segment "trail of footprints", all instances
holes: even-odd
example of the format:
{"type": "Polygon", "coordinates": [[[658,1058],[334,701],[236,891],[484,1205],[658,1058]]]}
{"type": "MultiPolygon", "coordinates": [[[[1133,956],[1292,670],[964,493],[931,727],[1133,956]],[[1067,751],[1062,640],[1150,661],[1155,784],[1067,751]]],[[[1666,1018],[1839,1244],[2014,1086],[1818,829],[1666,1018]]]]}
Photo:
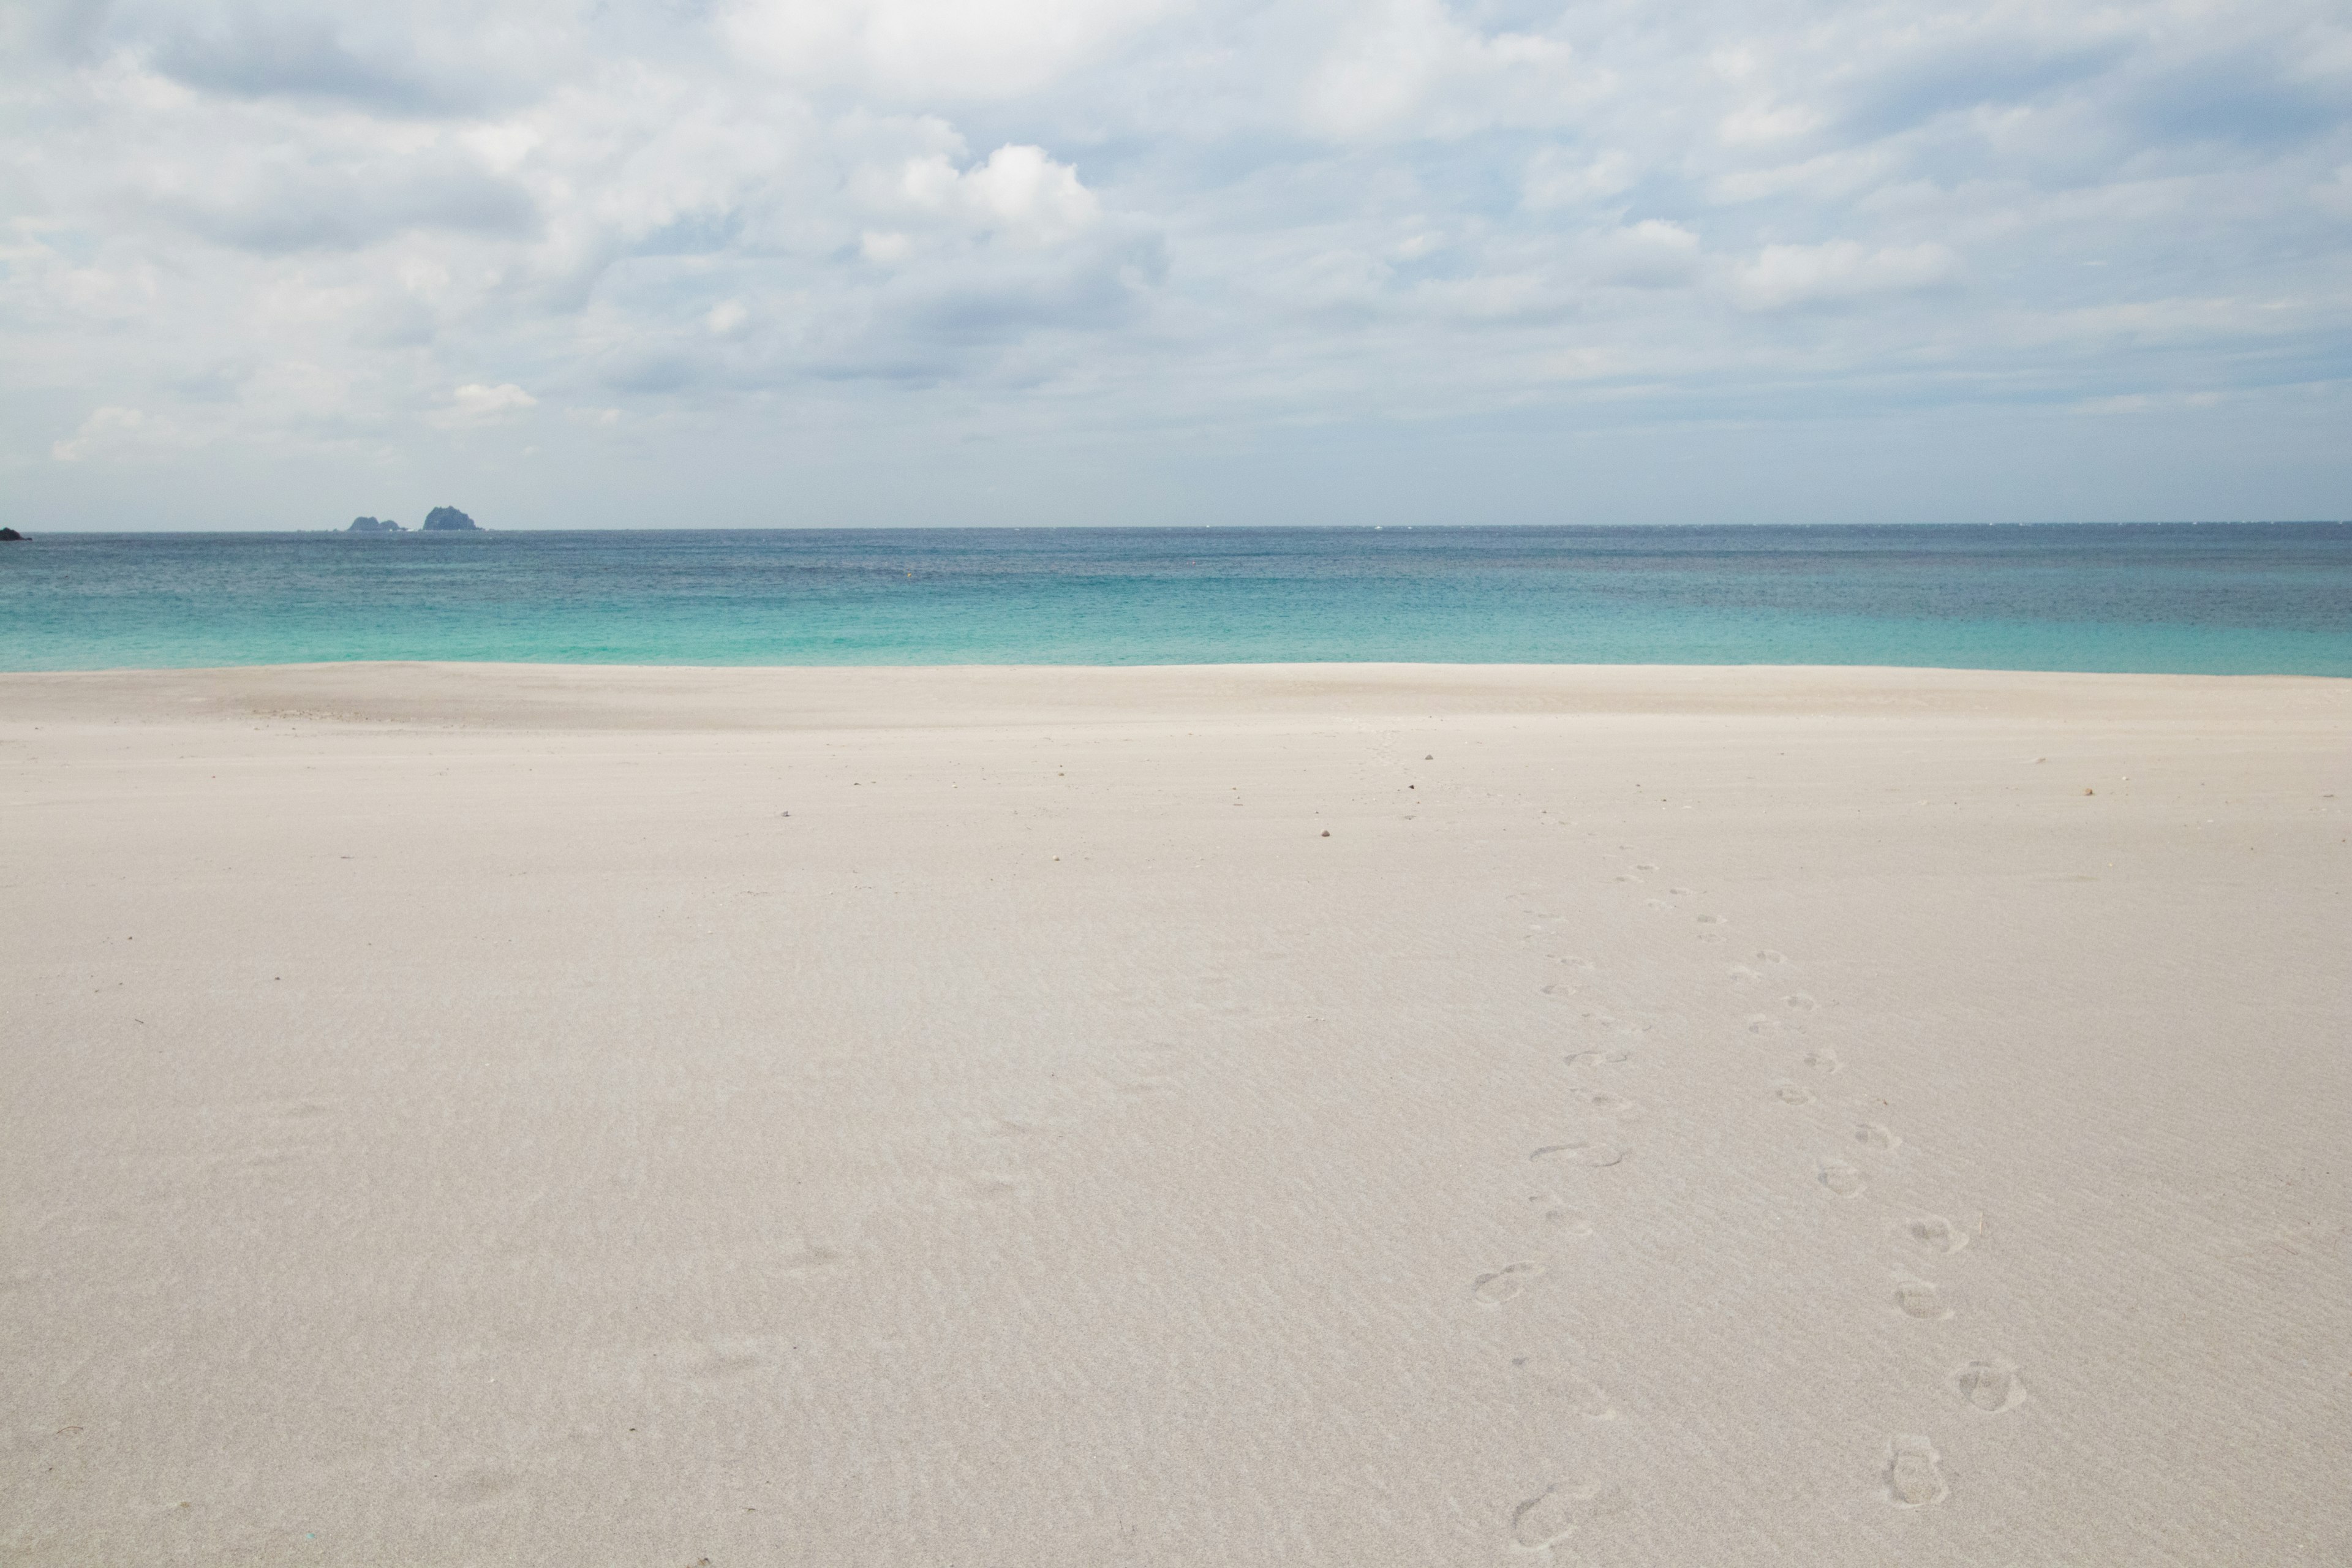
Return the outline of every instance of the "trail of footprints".
{"type": "MultiPolygon", "coordinates": [[[[1938,1451],[1927,1435],[1906,1434],[1890,1436],[1885,1452],[1883,1478],[1887,1500],[1899,1508],[1915,1509],[1943,1503],[1950,1494],[1938,1451]]],[[[1835,1199],[1853,1200],[1866,1196],[1870,1175],[1859,1160],[1895,1152],[1904,1142],[1893,1129],[1875,1121],[1861,1121],[1849,1129],[1850,1148],[1818,1155],[1812,1171],[1817,1184],[1835,1199]]],[[[1993,1415],[2015,1407],[2026,1395],[2017,1366],[2005,1361],[1971,1360],[1951,1371],[1950,1391],[1972,1412],[1993,1415]]],[[[1954,1302],[1940,1287],[1905,1269],[1895,1275],[1889,1300],[1905,1317],[1921,1322],[1950,1321],[1958,1315],[1954,1302]]],[[[1902,1221],[1896,1231],[1915,1250],[1948,1258],[1969,1246],[1968,1230],[1940,1215],[1917,1215],[1902,1221]]],[[[1769,1037],[1802,1030],[1799,1019],[1818,1010],[1818,999],[1802,991],[1791,991],[1780,998],[1780,1011],[1750,1015],[1748,1030],[1769,1037]]],[[[1769,981],[1774,968],[1788,963],[1785,954],[1768,949],[1758,952],[1752,963],[1734,963],[1727,972],[1733,985],[1743,990],[1769,981]]],[[[1814,1044],[1801,1058],[1802,1067],[1816,1084],[1842,1071],[1845,1064],[1832,1047],[1814,1044]]],[[[1819,1104],[1819,1095],[1791,1074],[1771,1086],[1773,1099],[1793,1107],[1819,1104]]]]}
{"type": "MultiPolygon", "coordinates": [[[[1601,1195],[1612,1173],[1633,1152],[1625,1131],[1639,1124],[1643,1107],[1620,1089],[1617,1071],[1634,1060],[1646,1026],[1622,1022],[1602,1007],[1580,1005],[1578,1024],[1605,1042],[1570,1052],[1561,1058],[1572,1079],[1568,1099],[1588,1123],[1582,1133],[1531,1150],[1527,1159],[1548,1181],[1528,1201],[1538,1224],[1548,1237],[1570,1241],[1592,1236],[1597,1225],[1588,1204],[1601,1195]],[[1573,1188],[1574,1200],[1557,1188],[1573,1188]]],[[[1613,1489],[1562,1478],[1517,1506],[1509,1521],[1509,1541],[1518,1548],[1547,1554],[1582,1528],[1612,1513],[1622,1501],[1613,1489]]],[[[1534,1395],[1583,1423],[1612,1422],[1619,1414],[1607,1390],[1573,1360],[1553,1350],[1515,1354],[1511,1363],[1534,1395]]],[[[1475,1279],[1470,1290],[1480,1307],[1503,1310],[1548,1271],[1544,1264],[1532,1260],[1514,1263],[1475,1279]]],[[[1545,994],[1563,1003],[1583,1003],[1587,984],[1599,970],[1591,958],[1557,954],[1552,961],[1565,977],[1540,987],[1545,994]]],[[[1655,867],[1640,864],[1619,879],[1636,883],[1655,867]]]]}
{"type": "MultiPolygon", "coordinates": [[[[1585,1135],[1536,1148],[1528,1158],[1538,1167],[1561,1174],[1605,1172],[1621,1164],[1631,1152],[1615,1131],[1639,1119],[1641,1105],[1609,1084],[1610,1071],[1634,1059],[1632,1047],[1606,1046],[1576,1050],[1563,1058],[1573,1078],[1568,1099],[1594,1124],[1585,1135]]],[[[1614,1509],[1613,1490],[1563,1477],[1517,1505],[1510,1519],[1509,1538],[1517,1547],[1545,1554],[1614,1509]]],[[[1908,1510],[1941,1504],[1950,1496],[1940,1453],[1927,1436],[1900,1433],[1887,1438],[1880,1478],[1889,1503],[1908,1510]]],[[[1884,1123],[1865,1120],[1851,1125],[1846,1147],[1817,1154],[1812,1179],[1829,1197],[1843,1202],[1866,1199],[1870,1180],[1866,1163],[1901,1148],[1902,1137],[1884,1123]]],[[[1580,1369],[1552,1353],[1515,1355],[1513,1364],[1533,1388],[1588,1422],[1612,1421],[1618,1414],[1605,1390],[1580,1369]]],[[[2027,1396],[2022,1376],[2013,1363],[1974,1358],[1950,1371],[1950,1394],[1972,1415],[1993,1415],[2012,1409],[2027,1396]]],[[[1831,1045],[1809,1045],[1798,1059],[1802,1068],[1771,1085],[1772,1098],[1791,1108],[1820,1105],[1828,1081],[1847,1065],[1831,1045]]],[[[1937,1284],[1904,1269],[1894,1274],[1889,1300],[1905,1317],[1922,1323],[1954,1320],[1956,1304],[1937,1284]]],[[[1549,1271],[1543,1262],[1526,1260],[1506,1265],[1472,1281],[1471,1297],[1483,1309],[1504,1310],[1549,1271]]],[[[1820,1009],[1816,996],[1791,988],[1744,1020],[1747,1032],[1770,1039],[1804,1031],[1803,1020],[1820,1009]]],[[[1913,1254],[1948,1258],[1969,1244],[1969,1231],[1943,1215],[1918,1214],[1895,1228],[1913,1254]]],[[[1572,1239],[1593,1235],[1596,1223],[1590,1210],[1549,1189],[1530,1195],[1530,1207],[1546,1233],[1572,1239]]],[[[1785,953],[1766,947],[1727,969],[1734,987],[1778,989],[1777,977],[1793,970],[1785,953]]],[[[1558,1002],[1580,1002],[1598,967],[1589,957],[1560,955],[1552,960],[1568,976],[1540,988],[1558,1002]]],[[[1620,1038],[1638,1037],[1646,1026],[1622,1024],[1603,1008],[1585,1007],[1580,1021],[1620,1038]]],[[[1696,916],[1700,942],[1723,941],[1726,920],[1704,911],[1696,916]]],[[[1616,876],[1617,883],[1639,887],[1658,867],[1642,861],[1616,876]]],[[[1649,907],[1670,909],[1691,889],[1674,887],[1668,898],[1646,898],[1649,907]]]]}

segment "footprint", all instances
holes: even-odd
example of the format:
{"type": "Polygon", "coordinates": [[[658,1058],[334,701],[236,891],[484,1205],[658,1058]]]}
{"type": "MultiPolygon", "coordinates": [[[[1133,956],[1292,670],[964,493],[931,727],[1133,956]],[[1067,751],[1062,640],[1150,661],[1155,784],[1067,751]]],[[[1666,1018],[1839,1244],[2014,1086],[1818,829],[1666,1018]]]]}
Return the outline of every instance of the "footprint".
{"type": "Polygon", "coordinates": [[[1589,1237],[1593,1233],[1593,1223],[1584,1212],[1568,1204],[1559,1194],[1545,1193],[1531,1195],[1529,1200],[1546,1225],[1570,1236],[1589,1237]]]}
{"type": "Polygon", "coordinates": [[[1654,863],[1636,863],[1633,868],[1634,871],[1648,872],[1655,872],[1659,868],[1654,863]]]}
{"type": "Polygon", "coordinates": [[[1802,1105],[1812,1102],[1813,1097],[1809,1091],[1792,1084],[1782,1084],[1774,1089],[1775,1098],[1784,1103],[1791,1105],[1802,1105]]]}
{"type": "Polygon", "coordinates": [[[1580,1142],[1543,1147],[1533,1152],[1528,1158],[1595,1168],[1615,1166],[1624,1159],[1626,1151],[1608,1142],[1580,1142]]]}
{"type": "Polygon", "coordinates": [[[1927,1436],[1899,1436],[1890,1439],[1886,1479],[1889,1497],[1900,1507],[1918,1507],[1942,1502],[1949,1491],[1938,1469],[1939,1456],[1927,1436]]]}
{"type": "Polygon", "coordinates": [[[1821,1072],[1832,1074],[1841,1070],[1842,1063],[1832,1047],[1822,1047],[1809,1051],[1804,1059],[1806,1065],[1821,1072]]]}
{"type": "Polygon", "coordinates": [[[1969,1362],[1952,1373],[1950,1382],[1960,1397],[1976,1410],[1994,1415],[2012,1408],[2024,1400],[2025,1391],[2020,1373],[2012,1364],[1978,1360],[1969,1362]]]}
{"type": "Polygon", "coordinates": [[[1952,1310],[1944,1303],[1937,1287],[1929,1282],[1915,1279],[1899,1282],[1894,1292],[1894,1300],[1903,1312],[1913,1319],[1926,1321],[1948,1319],[1953,1316],[1952,1310]]]}
{"type": "Polygon", "coordinates": [[[1763,978],[1761,972],[1743,963],[1731,965],[1726,973],[1735,984],[1745,984],[1763,978]]]}
{"type": "Polygon", "coordinates": [[[1563,1001],[1569,1001],[1577,997],[1582,989],[1580,985],[1570,983],[1555,983],[1544,985],[1541,989],[1543,994],[1563,1001]]]}
{"type": "Polygon", "coordinates": [[[1780,965],[1788,962],[1785,955],[1776,950],[1759,950],[1756,955],[1758,961],[1780,965]]]}
{"type": "Polygon", "coordinates": [[[1944,1217],[1931,1215],[1915,1217],[1905,1223],[1904,1231],[1915,1241],[1946,1254],[1956,1252],[1967,1245],[1969,1238],[1966,1232],[1944,1217]]]}
{"type": "Polygon", "coordinates": [[[1710,913],[1698,915],[1696,919],[1697,923],[1710,925],[1716,925],[1727,923],[1723,917],[1717,914],[1710,913]]]}
{"type": "Polygon", "coordinates": [[[1540,1264],[1520,1261],[1480,1277],[1474,1282],[1472,1292],[1475,1300],[1484,1307],[1498,1307],[1521,1294],[1528,1281],[1546,1272],[1540,1264]]]}
{"type": "Polygon", "coordinates": [[[1531,1551],[1547,1549],[1567,1539],[1585,1519],[1592,1500],[1591,1489],[1564,1481],[1556,1483],[1518,1506],[1512,1517],[1512,1539],[1518,1546],[1531,1551]]]}
{"type": "Polygon", "coordinates": [[[1520,1368],[1548,1394],[1564,1400],[1577,1414],[1591,1421],[1612,1420],[1617,1414],[1605,1391],[1582,1373],[1553,1355],[1538,1353],[1515,1357],[1512,1364],[1520,1368]]]}
{"type": "Polygon", "coordinates": [[[1866,1123],[1857,1126],[1854,1134],[1855,1142],[1868,1147],[1879,1150],[1892,1150],[1899,1145],[1901,1139],[1884,1125],[1875,1123],[1866,1123]]]}
{"type": "Polygon", "coordinates": [[[1748,1016],[1745,1021],[1748,1031],[1752,1034],[1766,1035],[1780,1033],[1784,1026],[1780,1021],[1761,1013],[1748,1016]]]}
{"type": "Polygon", "coordinates": [[[1622,1064],[1630,1059],[1630,1052],[1622,1050],[1603,1050],[1594,1049],[1573,1053],[1563,1059],[1570,1068],[1586,1068],[1622,1064]]]}
{"type": "Polygon", "coordinates": [[[1860,1194],[1866,1184],[1863,1173],[1845,1161],[1832,1157],[1821,1160],[1817,1178],[1828,1190],[1843,1197],[1850,1197],[1860,1194]]]}
{"type": "Polygon", "coordinates": [[[1814,1010],[1818,1005],[1816,1000],[1807,993],[1797,993],[1783,998],[1784,1005],[1793,1010],[1803,1011],[1814,1010]]]}
{"type": "Polygon", "coordinates": [[[1585,1090],[1577,1092],[1576,1098],[1581,1100],[1594,1113],[1623,1119],[1633,1115],[1639,1109],[1637,1102],[1628,1098],[1603,1090],[1585,1090]]]}

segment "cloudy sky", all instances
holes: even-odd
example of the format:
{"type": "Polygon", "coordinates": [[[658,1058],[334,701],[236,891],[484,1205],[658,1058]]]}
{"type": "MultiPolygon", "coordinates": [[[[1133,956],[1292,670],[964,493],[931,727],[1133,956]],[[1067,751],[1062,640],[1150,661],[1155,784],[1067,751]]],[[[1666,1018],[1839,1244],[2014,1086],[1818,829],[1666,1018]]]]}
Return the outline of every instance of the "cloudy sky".
{"type": "Polygon", "coordinates": [[[2193,3],[1395,0],[7,0],[0,28],[0,520],[37,527],[314,527],[457,503],[492,526],[1928,521],[2352,516],[2352,13],[2338,0],[2193,3]]]}

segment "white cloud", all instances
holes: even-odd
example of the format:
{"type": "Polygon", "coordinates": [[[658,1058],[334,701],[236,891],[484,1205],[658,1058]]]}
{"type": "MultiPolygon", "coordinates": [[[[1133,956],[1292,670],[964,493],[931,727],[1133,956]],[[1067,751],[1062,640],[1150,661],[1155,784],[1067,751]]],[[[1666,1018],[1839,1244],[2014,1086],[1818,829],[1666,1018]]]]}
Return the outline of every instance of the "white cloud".
{"type": "Polygon", "coordinates": [[[448,405],[427,416],[429,422],[445,428],[457,428],[498,423],[535,406],[538,400],[517,384],[509,383],[494,385],[469,383],[454,388],[448,405]]]}
{"type": "Polygon", "coordinates": [[[997,149],[984,164],[962,177],[968,200],[999,229],[1041,243],[1050,243],[1084,229],[1095,221],[1100,209],[1097,197],[1080,184],[1075,167],[1053,162],[1040,146],[1007,145],[997,149]]]}
{"type": "Polygon", "coordinates": [[[1635,287],[1668,287],[1692,281],[1698,273],[1702,258],[1699,236],[1682,225],[1666,220],[1645,219],[1607,233],[1594,245],[1595,275],[1602,281],[1635,287]]]}
{"type": "MultiPolygon", "coordinates": [[[[995,150],[982,164],[960,172],[947,156],[939,153],[908,161],[899,173],[898,195],[914,210],[971,225],[1023,244],[1051,245],[1068,238],[1093,226],[1100,213],[1098,199],[1081,184],[1074,167],[1053,161],[1040,146],[1007,144],[995,150]]],[[[885,259],[869,249],[870,258],[885,259]]]]}
{"type": "Polygon", "coordinates": [[[1869,295],[1912,291],[1949,282],[1958,273],[1958,259],[1944,246],[1934,243],[1868,248],[1853,241],[1842,239],[1811,246],[1770,245],[1739,270],[1737,285],[1740,300],[1751,309],[1770,310],[1802,303],[1852,300],[1869,295]]]}
{"type": "Polygon", "coordinates": [[[54,442],[51,451],[54,460],[74,464],[95,456],[114,456],[136,445],[145,433],[148,422],[142,411],[134,407],[103,406],[86,416],[72,437],[54,442]]]}
{"type": "Polygon", "coordinates": [[[1768,104],[1754,105],[1727,115],[1721,121],[1717,132],[1725,144],[1738,146],[1775,142],[1797,137],[1818,129],[1822,124],[1822,114],[1806,105],[1768,104]]]}
{"type": "Polygon", "coordinates": [[[1541,211],[1581,205],[1616,196],[1633,186],[1640,176],[1631,158],[1621,150],[1604,150],[1586,157],[1556,146],[1540,149],[1528,162],[1522,181],[1522,202],[1529,208],[1541,211]]]}
{"type": "Polygon", "coordinates": [[[1757,49],[1749,46],[1726,46],[1711,51],[1706,58],[1706,68],[1724,79],[1733,81],[1744,80],[1754,75],[1760,62],[1757,49]]]}
{"type": "Polygon", "coordinates": [[[1883,13],[1801,0],[1764,24],[1727,0],[1625,9],[1413,0],[716,0],[716,4],[304,0],[118,0],[0,26],[0,462],[73,496],[118,454],[185,493],[229,463],[443,461],[466,431],[511,426],[585,477],[635,460],[759,481],[777,428],[828,432],[823,450],[976,449],[975,424],[1066,431],[1150,462],[1172,426],[1278,444],[1278,431],[1460,422],[1541,406],[1520,428],[1597,419],[1843,418],[1888,404],[1953,411],[2007,395],[2064,407],[2146,385],[2215,387],[2238,409],[2264,388],[2352,383],[2352,116],[2341,89],[2352,25],[2297,0],[2137,13],[2069,0],[2024,12],[2000,0],[1922,0],[1892,26],[1883,13]]]}
{"type": "Polygon", "coordinates": [[[724,11],[725,37],[746,54],[788,79],[816,83],[848,83],[892,99],[989,102],[1032,91],[1095,58],[1117,40],[1149,25],[1164,10],[1162,0],[744,0],[724,11]]]}
{"type": "Polygon", "coordinates": [[[1569,71],[1574,51],[1559,39],[1528,31],[1484,34],[1460,21],[1441,0],[1372,0],[1350,9],[1338,42],[1306,78],[1301,93],[1301,120],[1310,133],[1341,142],[1395,135],[1405,131],[1452,136],[1496,123],[1548,123],[1555,120],[1563,102],[1580,95],[1569,71]]]}

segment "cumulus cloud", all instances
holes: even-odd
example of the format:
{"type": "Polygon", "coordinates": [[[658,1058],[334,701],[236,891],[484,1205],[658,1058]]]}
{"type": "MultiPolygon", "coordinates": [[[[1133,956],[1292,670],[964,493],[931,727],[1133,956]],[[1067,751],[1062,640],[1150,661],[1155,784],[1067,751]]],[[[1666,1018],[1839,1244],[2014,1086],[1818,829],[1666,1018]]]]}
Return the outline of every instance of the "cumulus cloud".
{"type": "Polygon", "coordinates": [[[484,432],[583,443],[569,473],[712,447],[756,463],[777,428],[825,432],[824,450],[981,449],[974,429],[1067,432],[1153,454],[1169,430],[1253,442],[1282,430],[1527,420],[1847,418],[1854,407],[2094,406],[2160,393],[2157,418],[2245,408],[2261,396],[2333,396],[2352,357],[2352,23],[2305,0],[2156,11],[1927,0],[1901,16],[1811,0],[1777,8],[1315,0],[391,0],[361,9],[312,0],[28,0],[0,12],[0,465],[64,484],[119,455],[194,476],[237,453],[379,463],[497,446],[484,432]]]}
{"type": "Polygon", "coordinates": [[[927,214],[961,220],[1021,243],[1049,246],[1090,227],[1099,215],[1098,199],[1081,184],[1074,167],[1053,161],[1040,146],[1010,144],[998,148],[982,164],[960,172],[947,156],[936,153],[908,161],[898,174],[898,193],[909,206],[927,214]]]}

